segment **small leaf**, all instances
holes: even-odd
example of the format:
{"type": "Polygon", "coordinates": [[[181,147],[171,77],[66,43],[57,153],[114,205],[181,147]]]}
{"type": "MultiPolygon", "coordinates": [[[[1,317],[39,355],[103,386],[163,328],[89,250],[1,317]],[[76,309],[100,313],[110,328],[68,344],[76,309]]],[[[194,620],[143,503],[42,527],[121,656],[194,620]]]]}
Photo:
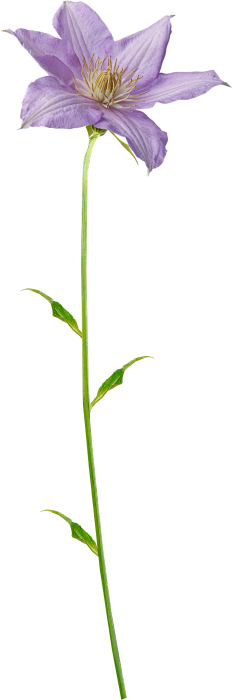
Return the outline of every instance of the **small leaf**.
{"type": "Polygon", "coordinates": [[[50,512],[56,514],[69,523],[71,529],[72,537],[80,541],[88,546],[94,554],[95,553],[98,557],[98,549],[96,543],[88,533],[78,524],[74,522],[69,518],[61,513],[57,511],[48,509],[44,509],[44,510],[40,512],[50,512]]]}
{"type": "Polygon", "coordinates": [[[118,141],[128,152],[132,155],[138,165],[137,157],[136,159],[136,157],[128,145],[128,144],[119,139],[114,132],[110,131],[110,132],[118,141]]]}
{"type": "Polygon", "coordinates": [[[86,128],[88,135],[89,139],[92,135],[93,133],[92,125],[87,125],[86,128]]]}
{"type": "Polygon", "coordinates": [[[153,356],[141,356],[143,357],[138,357],[129,362],[124,365],[123,366],[122,368],[124,371],[136,362],[142,359],[148,358],[155,359],[151,357],[153,356]]]}
{"type": "Polygon", "coordinates": [[[38,290],[30,288],[26,288],[22,291],[28,290],[36,293],[40,295],[50,302],[52,309],[53,316],[68,324],[73,331],[81,337],[82,337],[82,333],[79,328],[77,323],[73,316],[58,302],[54,301],[51,297],[38,290]]]}
{"type": "Polygon", "coordinates": [[[79,540],[88,546],[94,554],[95,553],[98,557],[98,550],[96,542],[93,539],[80,525],[72,521],[71,525],[72,537],[79,540]]]}
{"type": "Polygon", "coordinates": [[[91,408],[99,401],[101,400],[108,391],[123,383],[123,378],[125,370],[133,364],[138,361],[152,356],[141,356],[143,357],[138,357],[126,364],[120,369],[116,370],[100,387],[94,400],[90,403],[91,408]]]}
{"type": "Polygon", "coordinates": [[[108,391],[119,385],[123,383],[123,376],[124,372],[123,369],[118,369],[120,370],[117,370],[103,383],[99,389],[95,398],[91,403],[91,408],[100,400],[101,400],[108,391]]]}
{"type": "Polygon", "coordinates": [[[63,519],[70,524],[71,527],[72,520],[63,514],[57,511],[48,509],[44,509],[40,512],[51,512],[58,515],[63,519]]]}

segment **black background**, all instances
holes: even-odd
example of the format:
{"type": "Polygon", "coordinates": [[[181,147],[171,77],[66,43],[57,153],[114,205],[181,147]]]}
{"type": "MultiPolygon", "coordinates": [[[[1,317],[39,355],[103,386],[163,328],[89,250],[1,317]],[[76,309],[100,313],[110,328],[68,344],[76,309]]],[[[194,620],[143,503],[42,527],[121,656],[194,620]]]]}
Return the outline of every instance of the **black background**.
{"type": "MultiPolygon", "coordinates": [[[[228,158],[231,91],[220,86],[199,99],[157,106],[146,113],[170,135],[164,164],[147,179],[145,163],[138,166],[109,133],[97,142],[92,155],[89,174],[88,273],[91,399],[99,386],[112,371],[137,355],[154,355],[158,361],[141,361],[126,373],[123,386],[111,393],[93,410],[92,427],[104,544],[114,619],[129,698],[149,695],[149,688],[160,687],[160,698],[166,697],[169,684],[184,683],[179,653],[187,670],[186,640],[195,634],[199,609],[193,602],[193,575],[184,583],[184,573],[197,555],[196,571],[204,566],[192,530],[192,516],[198,507],[201,519],[200,485],[209,475],[193,470],[198,422],[193,406],[193,373],[198,383],[198,372],[193,358],[202,355],[208,372],[208,335],[214,331],[209,325],[218,296],[215,280],[220,275],[228,248],[228,158]]],[[[117,698],[118,693],[107,630],[97,560],[87,548],[71,539],[67,524],[47,513],[36,515],[42,507],[56,508],[79,522],[94,536],[94,526],[84,436],[81,391],[81,341],[67,326],[52,318],[49,305],[37,295],[27,292],[16,295],[17,290],[27,286],[41,289],[68,308],[80,324],[80,215],[82,162],[87,143],[86,129],[74,130],[30,129],[18,133],[20,104],[27,84],[44,73],[11,36],[1,34],[1,89],[4,106],[2,113],[3,171],[2,197],[8,221],[2,247],[14,308],[17,348],[13,373],[16,384],[15,438],[20,469],[15,472],[13,494],[19,495],[22,506],[18,521],[24,536],[16,544],[16,556],[20,556],[23,607],[15,609],[15,635],[23,625],[28,637],[27,654],[41,693],[45,687],[59,698],[71,691],[88,697],[117,698]],[[39,645],[35,656],[31,648],[39,645]]],[[[172,19],[173,31],[162,71],[215,69],[222,78],[232,84],[228,61],[229,25],[221,18],[177,9],[177,18],[172,19]],[[219,50],[220,21],[224,27],[224,50],[219,50]]],[[[94,7],[112,30],[115,39],[147,26],[165,14],[164,5],[135,7],[132,13],[101,2],[94,7]]],[[[1,11],[2,28],[22,26],[52,33],[51,19],[56,4],[4,6],[1,11]]]]}

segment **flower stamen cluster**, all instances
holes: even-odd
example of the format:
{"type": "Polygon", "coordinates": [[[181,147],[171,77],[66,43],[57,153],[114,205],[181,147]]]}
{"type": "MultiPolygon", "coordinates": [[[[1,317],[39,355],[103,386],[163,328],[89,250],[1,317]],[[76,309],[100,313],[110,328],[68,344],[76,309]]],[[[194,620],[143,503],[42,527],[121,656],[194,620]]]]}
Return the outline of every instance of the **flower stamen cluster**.
{"type": "Polygon", "coordinates": [[[133,70],[122,79],[123,74],[125,73],[128,67],[119,69],[116,58],[113,66],[111,56],[108,58],[107,67],[103,70],[107,55],[101,62],[99,56],[95,61],[93,71],[92,68],[94,53],[88,65],[83,55],[82,80],[78,79],[74,76],[75,90],[81,95],[92,99],[101,103],[104,107],[109,108],[111,105],[118,106],[124,109],[132,108],[138,106],[133,102],[143,102],[139,97],[146,93],[141,93],[131,96],[132,91],[134,90],[140,77],[139,75],[135,78],[130,78],[138,69],[133,70]],[[118,104],[130,99],[131,104],[128,106],[118,104]]]}

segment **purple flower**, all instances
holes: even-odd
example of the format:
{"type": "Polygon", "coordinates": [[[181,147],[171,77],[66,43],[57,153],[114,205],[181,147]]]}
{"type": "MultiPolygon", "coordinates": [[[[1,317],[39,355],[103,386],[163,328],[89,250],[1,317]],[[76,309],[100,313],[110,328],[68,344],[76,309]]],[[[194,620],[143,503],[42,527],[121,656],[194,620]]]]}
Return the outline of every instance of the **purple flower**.
{"type": "Polygon", "coordinates": [[[130,147],[136,155],[145,162],[149,171],[161,165],[166,153],[167,134],[162,130],[140,110],[151,107],[157,102],[165,103],[197,97],[217,85],[224,84],[213,70],[202,72],[184,72],[166,74],[160,73],[171,31],[170,16],[166,16],[147,28],[115,42],[109,30],[94,10],[84,3],[66,1],[58,9],[53,19],[53,25],[61,38],[56,38],[48,34],[24,29],[19,29],[14,32],[7,30],[17,38],[39,64],[50,76],[38,79],[29,85],[22,105],[21,116],[23,120],[21,128],[32,126],[44,126],[52,128],[76,128],[91,124],[111,131],[126,138],[130,147]]]}

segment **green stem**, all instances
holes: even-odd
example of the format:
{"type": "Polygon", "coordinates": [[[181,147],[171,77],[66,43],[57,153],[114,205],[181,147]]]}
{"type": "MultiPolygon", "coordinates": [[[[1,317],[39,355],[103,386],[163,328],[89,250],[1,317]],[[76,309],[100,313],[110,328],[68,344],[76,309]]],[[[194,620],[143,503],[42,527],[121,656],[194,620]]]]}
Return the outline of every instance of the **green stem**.
{"type": "Polygon", "coordinates": [[[82,210],[81,258],[81,277],[82,299],[82,349],[83,371],[83,406],[89,468],[92,496],[95,523],[99,560],[99,565],[107,618],[112,649],[121,698],[126,698],[126,693],[118,648],[117,643],[110,601],[103,546],[100,518],[96,480],[93,451],[90,418],[89,382],[88,371],[88,335],[87,312],[87,275],[86,271],[87,255],[87,182],[88,170],[92,149],[99,136],[97,133],[90,137],[88,147],[84,158],[83,171],[82,210]]]}

